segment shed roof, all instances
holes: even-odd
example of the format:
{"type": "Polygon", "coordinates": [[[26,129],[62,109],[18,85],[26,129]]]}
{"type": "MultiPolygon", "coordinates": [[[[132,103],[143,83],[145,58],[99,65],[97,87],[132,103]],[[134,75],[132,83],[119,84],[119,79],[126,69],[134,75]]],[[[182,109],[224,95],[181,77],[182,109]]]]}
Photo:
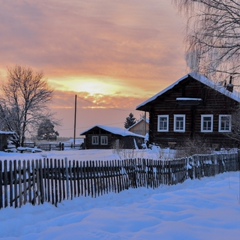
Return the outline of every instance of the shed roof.
{"type": "Polygon", "coordinates": [[[141,118],[141,119],[127,129],[128,130],[139,124],[144,121],[145,122],[148,124],[149,124],[149,119],[141,118]]]}
{"type": "Polygon", "coordinates": [[[113,127],[101,125],[97,125],[87,130],[80,134],[81,135],[85,135],[94,128],[96,128],[96,127],[104,130],[110,133],[117,135],[124,136],[122,137],[128,136],[144,138],[146,138],[142,135],[136,134],[127,130],[128,129],[117,128],[119,127],[113,127]]]}
{"type": "Polygon", "coordinates": [[[240,97],[239,92],[233,91],[232,93],[223,86],[218,83],[216,83],[209,79],[204,76],[194,72],[186,75],[175,82],[171,85],[155,95],[138,106],[137,107],[136,109],[138,110],[142,110],[141,108],[150,103],[168,91],[172,89],[181,82],[188,78],[189,77],[191,77],[196,80],[209,87],[226,96],[240,103],[240,97]]]}

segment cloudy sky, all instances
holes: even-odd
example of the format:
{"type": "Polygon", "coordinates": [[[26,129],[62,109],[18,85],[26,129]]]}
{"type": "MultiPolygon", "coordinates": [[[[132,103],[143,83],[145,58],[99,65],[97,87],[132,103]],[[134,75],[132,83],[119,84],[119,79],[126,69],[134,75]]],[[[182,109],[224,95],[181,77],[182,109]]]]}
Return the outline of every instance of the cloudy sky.
{"type": "Polygon", "coordinates": [[[101,124],[122,127],[127,116],[132,112],[137,119],[143,113],[135,110],[137,106],[186,74],[188,70],[185,63],[184,52],[185,21],[170,1],[154,0],[87,0],[39,0],[35,1],[27,0],[0,0],[0,75],[1,81],[5,79],[7,68],[19,65],[30,67],[37,71],[42,71],[49,84],[55,90],[51,109],[61,121],[62,125],[56,128],[62,136],[73,136],[74,106],[74,95],[78,95],[77,108],[77,135],[96,124],[101,124]]]}

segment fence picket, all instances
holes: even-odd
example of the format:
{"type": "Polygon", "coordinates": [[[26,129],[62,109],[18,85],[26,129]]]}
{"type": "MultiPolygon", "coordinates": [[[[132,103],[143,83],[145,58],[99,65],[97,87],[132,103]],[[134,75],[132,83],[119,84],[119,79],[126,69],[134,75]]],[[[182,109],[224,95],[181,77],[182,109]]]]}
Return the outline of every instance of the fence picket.
{"type": "Polygon", "coordinates": [[[4,183],[5,181],[4,188],[4,203],[5,209],[8,205],[8,197],[7,190],[8,182],[8,178],[7,173],[8,175],[7,168],[8,168],[7,164],[7,160],[5,160],[4,163],[4,183]]]}
{"type": "Polygon", "coordinates": [[[3,179],[2,181],[3,177],[2,174],[3,176],[2,171],[2,161],[0,161],[0,209],[3,208],[3,191],[2,193],[3,179]]]}
{"type": "MultiPolygon", "coordinates": [[[[14,206],[13,205],[13,174],[12,161],[10,161],[9,164],[9,170],[10,174],[9,178],[10,176],[9,183],[10,198],[10,207],[14,206]]],[[[1,180],[1,176],[0,178],[1,180]]]]}
{"type": "Polygon", "coordinates": [[[25,205],[27,201],[27,189],[26,176],[27,178],[26,173],[26,162],[27,161],[23,160],[23,204],[25,205]]]}

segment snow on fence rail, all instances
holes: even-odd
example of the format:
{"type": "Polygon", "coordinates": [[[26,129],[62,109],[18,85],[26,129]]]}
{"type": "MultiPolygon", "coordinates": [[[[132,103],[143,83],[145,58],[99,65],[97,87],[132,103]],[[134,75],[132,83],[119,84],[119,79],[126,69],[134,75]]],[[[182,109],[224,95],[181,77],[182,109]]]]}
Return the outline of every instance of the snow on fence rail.
{"type": "Polygon", "coordinates": [[[195,179],[210,176],[229,171],[236,171],[240,170],[240,152],[236,153],[211,155],[195,155],[191,157],[168,161],[144,159],[135,159],[104,161],[69,161],[67,159],[49,159],[29,161],[17,160],[10,161],[8,160],[0,161],[0,208],[13,207],[17,208],[28,203],[35,205],[43,204],[45,202],[49,202],[56,206],[65,199],[73,199],[74,197],[87,196],[95,197],[112,192],[119,192],[131,188],[145,187],[150,188],[157,188],[161,185],[170,185],[184,182],[187,178],[195,179]]]}

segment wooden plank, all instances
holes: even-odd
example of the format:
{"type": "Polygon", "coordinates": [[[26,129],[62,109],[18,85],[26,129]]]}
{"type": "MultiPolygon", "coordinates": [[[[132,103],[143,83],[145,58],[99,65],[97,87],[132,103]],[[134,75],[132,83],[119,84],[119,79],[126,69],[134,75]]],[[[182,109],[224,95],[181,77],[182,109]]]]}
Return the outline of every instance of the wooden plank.
{"type": "Polygon", "coordinates": [[[13,196],[15,200],[14,199],[15,203],[15,208],[19,207],[18,206],[18,196],[17,187],[18,183],[17,172],[17,162],[18,161],[14,160],[14,176],[13,174],[14,182],[14,196],[13,196]]]}
{"type": "Polygon", "coordinates": [[[23,170],[22,168],[23,174],[23,204],[25,205],[27,202],[27,189],[26,176],[27,172],[26,171],[26,162],[24,159],[22,163],[23,165],[23,170]]]}
{"type": "Polygon", "coordinates": [[[50,202],[51,202],[51,180],[50,165],[50,159],[47,159],[46,166],[47,183],[47,201],[50,202]]]}
{"type": "MultiPolygon", "coordinates": [[[[13,171],[12,160],[10,160],[9,163],[9,172],[10,176],[9,183],[10,199],[10,205],[12,208],[13,204],[13,171]]],[[[1,180],[1,176],[0,178],[1,180]]]]}
{"type": "Polygon", "coordinates": [[[32,175],[30,166],[30,162],[28,159],[27,164],[27,168],[28,178],[27,182],[28,188],[28,202],[32,203],[31,202],[32,194],[32,175]]]}
{"type": "Polygon", "coordinates": [[[57,165],[58,177],[58,182],[59,196],[59,204],[62,200],[62,184],[63,180],[62,182],[61,169],[61,160],[58,160],[57,164],[58,166],[57,165]]]}
{"type": "Polygon", "coordinates": [[[36,172],[34,160],[32,160],[32,165],[31,163],[32,167],[32,186],[33,184],[32,191],[32,199],[33,197],[32,202],[33,203],[31,204],[36,205],[36,199],[37,201],[36,196],[37,198],[36,193],[36,172]]]}
{"type": "Polygon", "coordinates": [[[23,204],[22,189],[22,175],[21,162],[22,161],[18,160],[18,181],[19,185],[18,183],[19,189],[19,206],[20,208],[23,204]]]}
{"type": "Polygon", "coordinates": [[[43,187],[44,197],[43,202],[47,201],[47,179],[46,164],[46,159],[44,158],[42,162],[42,171],[43,177],[42,175],[43,181],[42,179],[43,183],[43,187]]]}
{"type": "Polygon", "coordinates": [[[83,196],[84,196],[84,176],[83,167],[83,163],[81,160],[79,163],[79,168],[80,180],[81,178],[80,183],[80,190],[81,188],[80,192],[81,190],[80,195],[83,196]]]}
{"type": "Polygon", "coordinates": [[[76,164],[76,176],[77,180],[76,178],[77,184],[77,195],[79,198],[80,194],[80,174],[79,161],[77,161],[76,164]]]}
{"type": "Polygon", "coordinates": [[[3,168],[2,165],[2,161],[0,159],[0,209],[4,208],[3,207],[3,193],[2,189],[3,185],[3,179],[2,181],[3,177],[3,173],[2,175],[3,168]]]}
{"type": "Polygon", "coordinates": [[[64,161],[62,158],[61,163],[61,169],[62,185],[62,198],[63,200],[66,199],[66,171],[64,163],[64,161]]]}
{"type": "Polygon", "coordinates": [[[43,172],[42,160],[39,160],[39,173],[40,189],[40,200],[41,204],[43,204],[45,199],[44,185],[43,172]]]}
{"type": "Polygon", "coordinates": [[[36,192],[37,202],[39,206],[41,202],[41,197],[40,182],[40,175],[39,164],[39,160],[36,160],[35,166],[36,176],[36,192]]]}
{"type": "Polygon", "coordinates": [[[87,192],[89,197],[91,194],[91,184],[90,169],[90,165],[89,161],[86,161],[86,166],[87,172],[86,170],[87,178],[87,185],[88,191],[87,192]]]}
{"type": "Polygon", "coordinates": [[[94,172],[93,167],[93,161],[89,161],[89,172],[90,186],[90,194],[92,198],[94,195],[94,185],[93,170],[94,172]]]}
{"type": "Polygon", "coordinates": [[[86,167],[85,166],[86,162],[84,160],[83,162],[82,168],[83,172],[82,170],[83,174],[84,186],[84,195],[86,198],[87,194],[87,178],[86,167]]]}
{"type": "Polygon", "coordinates": [[[58,188],[58,176],[57,163],[57,159],[54,159],[54,166],[53,170],[54,174],[54,188],[55,204],[54,204],[57,208],[58,201],[59,203],[58,188]]]}
{"type": "Polygon", "coordinates": [[[71,161],[68,161],[68,166],[69,172],[68,170],[69,176],[70,190],[70,198],[72,201],[73,197],[73,182],[72,169],[72,165],[71,161]]]}
{"type": "Polygon", "coordinates": [[[50,178],[50,183],[51,191],[50,189],[51,195],[51,202],[54,206],[55,205],[55,201],[54,188],[54,172],[53,163],[53,159],[49,159],[50,167],[49,166],[50,178]]]}
{"type": "Polygon", "coordinates": [[[65,165],[66,179],[66,185],[67,199],[69,199],[70,195],[70,191],[69,186],[70,188],[69,177],[69,164],[68,166],[69,163],[66,157],[65,159],[65,165]]]}
{"type": "Polygon", "coordinates": [[[76,188],[77,190],[76,181],[76,163],[74,159],[72,165],[72,169],[73,183],[73,197],[76,197],[77,195],[76,190],[77,192],[76,188]]]}
{"type": "Polygon", "coordinates": [[[7,190],[8,182],[8,171],[7,173],[8,169],[6,168],[8,168],[7,164],[7,160],[4,160],[4,206],[5,208],[8,207],[8,190],[7,192],[8,188],[7,190]]]}

